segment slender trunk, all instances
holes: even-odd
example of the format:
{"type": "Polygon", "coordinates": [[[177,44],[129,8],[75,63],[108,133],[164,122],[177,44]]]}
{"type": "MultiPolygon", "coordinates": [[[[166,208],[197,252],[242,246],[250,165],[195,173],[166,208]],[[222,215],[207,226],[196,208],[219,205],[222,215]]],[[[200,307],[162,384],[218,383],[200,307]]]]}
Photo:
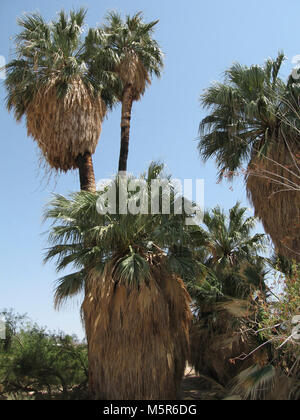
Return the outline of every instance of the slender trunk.
{"type": "MultiPolygon", "coordinates": [[[[87,152],[82,155],[79,155],[76,162],[78,166],[79,171],[80,185],[81,191],[95,192],[96,190],[95,176],[94,173],[92,157],[90,153],[87,152]]],[[[85,296],[89,296],[89,289],[86,281],[85,288],[85,296]]],[[[90,337],[89,336],[89,332],[86,328],[86,332],[88,345],[89,348],[90,337]]],[[[90,375],[90,369],[87,373],[88,378],[90,375]]],[[[86,314],[83,315],[86,316],[86,314]]]]}
{"type": "Polygon", "coordinates": [[[129,145],[130,129],[131,115],[133,102],[133,98],[132,85],[127,85],[124,89],[122,100],[122,106],[121,129],[121,145],[119,163],[119,172],[127,172],[127,165],[129,145]]]}
{"type": "Polygon", "coordinates": [[[80,183],[81,190],[84,191],[95,192],[96,190],[95,176],[94,173],[92,157],[90,153],[86,151],[83,155],[79,155],[76,162],[78,166],[79,171],[80,183]]]}

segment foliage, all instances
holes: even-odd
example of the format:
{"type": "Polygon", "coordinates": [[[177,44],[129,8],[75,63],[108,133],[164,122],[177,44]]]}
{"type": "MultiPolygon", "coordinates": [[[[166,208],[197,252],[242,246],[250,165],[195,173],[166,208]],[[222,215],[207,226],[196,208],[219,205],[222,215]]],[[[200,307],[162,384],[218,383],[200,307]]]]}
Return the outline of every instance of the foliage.
{"type": "Polygon", "coordinates": [[[78,168],[78,157],[87,153],[94,154],[101,131],[102,122],[107,110],[112,108],[117,101],[118,81],[114,73],[101,67],[91,66],[94,58],[87,53],[84,33],[86,10],[81,9],[68,13],[61,11],[56,19],[48,24],[40,14],[36,13],[25,15],[17,21],[22,30],[15,38],[15,46],[14,57],[5,67],[7,76],[4,83],[7,91],[6,105],[9,111],[13,111],[17,122],[26,117],[28,135],[32,136],[37,143],[47,163],[54,169],[64,171],[78,168]]]}
{"type": "MultiPolygon", "coordinates": [[[[152,163],[147,172],[137,179],[131,176],[125,179],[125,190],[131,181],[139,181],[146,185],[145,197],[141,198],[139,194],[139,188],[129,193],[129,197],[139,206],[143,200],[147,201],[148,214],[122,214],[118,202],[115,214],[106,213],[101,215],[97,210],[97,203],[108,191],[115,191],[117,198],[121,188],[122,178],[113,179],[110,185],[95,193],[82,192],[73,194],[68,198],[56,195],[46,210],[45,218],[53,221],[48,240],[54,245],[47,250],[45,261],[56,259],[56,265],[59,272],[72,265],[78,270],[73,274],[65,276],[58,280],[55,298],[57,307],[66,299],[75,295],[84,289],[87,274],[93,269],[101,273],[108,267],[116,284],[120,282],[131,288],[138,288],[141,283],[149,280],[151,266],[155,266],[159,261],[163,261],[170,273],[175,273],[180,276],[189,275],[194,278],[198,272],[199,263],[193,259],[193,255],[189,249],[191,242],[190,230],[185,224],[186,214],[149,214],[151,206],[150,193],[152,180],[168,179],[167,186],[170,190],[171,209],[174,209],[175,201],[183,199],[177,197],[170,179],[163,176],[163,164],[152,163]]],[[[159,199],[162,204],[163,197],[161,194],[159,199]]]]}
{"type": "Polygon", "coordinates": [[[58,98],[66,95],[75,77],[80,77],[86,86],[96,93],[103,90],[108,105],[113,103],[113,91],[109,85],[109,81],[114,82],[100,67],[91,71],[87,63],[87,53],[85,49],[85,40],[82,35],[85,22],[86,10],[82,9],[76,11],[71,11],[68,16],[63,10],[59,14],[58,19],[48,24],[40,14],[36,13],[28,14],[18,19],[18,23],[22,30],[15,38],[17,58],[6,64],[7,77],[5,83],[8,90],[7,103],[8,109],[14,109],[17,121],[25,114],[28,105],[32,100],[37,92],[47,85],[51,79],[55,78],[58,98]]]}
{"type": "Polygon", "coordinates": [[[265,294],[266,288],[264,280],[266,273],[266,269],[264,259],[259,254],[265,250],[266,244],[265,234],[258,234],[250,235],[256,224],[256,219],[253,217],[246,217],[247,208],[242,208],[238,202],[229,212],[228,216],[218,206],[210,212],[205,213],[202,227],[192,233],[195,249],[195,255],[201,262],[205,280],[201,282],[198,288],[195,285],[191,293],[196,300],[201,301],[201,293],[206,304],[210,300],[209,296],[216,301],[228,298],[249,298],[256,290],[265,294]]]}
{"type": "Polygon", "coordinates": [[[237,376],[233,384],[232,392],[237,393],[246,399],[298,400],[300,396],[300,350],[297,323],[293,321],[297,319],[299,325],[300,305],[299,265],[286,260],[283,256],[278,255],[270,259],[270,264],[274,271],[275,280],[271,289],[275,291],[272,296],[272,300],[266,301],[258,299],[256,303],[259,316],[252,327],[254,333],[268,349],[271,356],[268,363],[261,365],[254,365],[237,376]]]}
{"type": "MultiPolygon", "coordinates": [[[[282,257],[279,257],[275,266],[277,270],[282,270],[274,274],[277,278],[276,283],[281,286],[281,293],[277,293],[277,299],[274,299],[266,305],[261,308],[263,315],[263,319],[259,328],[264,329],[260,332],[266,339],[270,340],[274,343],[274,347],[278,349],[276,352],[279,358],[283,357],[299,359],[300,355],[299,350],[300,350],[299,341],[295,339],[293,332],[295,329],[294,317],[300,316],[300,288],[299,275],[300,273],[298,264],[289,262],[282,257]]],[[[272,262],[274,265],[275,258],[272,262]]],[[[261,302],[258,303],[262,306],[261,302]]]]}
{"type": "Polygon", "coordinates": [[[255,319],[257,315],[254,309],[254,301],[256,297],[266,298],[266,286],[265,282],[266,268],[264,258],[258,254],[264,250],[266,243],[264,235],[256,234],[252,235],[256,220],[252,217],[246,217],[247,208],[242,208],[238,202],[230,211],[228,215],[218,207],[204,214],[203,228],[192,233],[197,249],[196,254],[204,266],[204,280],[192,287],[188,285],[189,290],[194,300],[195,312],[195,319],[191,329],[191,349],[189,361],[199,373],[209,376],[226,386],[235,375],[253,363],[253,356],[245,361],[239,359],[240,355],[249,353],[259,344],[255,336],[247,333],[249,327],[249,321],[255,319]]]}
{"type": "Polygon", "coordinates": [[[26,396],[30,398],[51,398],[56,394],[63,393],[64,397],[68,399],[68,393],[78,386],[84,387],[87,380],[87,349],[85,344],[78,341],[77,337],[66,335],[63,333],[52,333],[28,321],[23,316],[15,315],[11,312],[4,311],[3,314],[6,317],[8,325],[13,325],[9,330],[9,348],[5,340],[0,349],[0,384],[1,395],[5,397],[9,395],[14,398],[18,398],[18,395],[26,396]]]}
{"type": "Polygon", "coordinates": [[[257,153],[264,153],[267,145],[274,140],[273,131],[281,128],[288,130],[288,126],[283,124],[279,128],[277,119],[278,114],[281,110],[280,98],[286,95],[288,91],[285,83],[278,76],[285,57],[281,52],[275,60],[268,59],[263,67],[256,65],[249,67],[235,63],[225,74],[225,83],[216,83],[207,89],[201,97],[202,103],[204,107],[211,109],[211,114],[203,119],[200,125],[200,134],[199,151],[205,160],[216,155],[220,178],[224,175],[225,171],[229,171],[229,176],[233,176],[235,171],[240,168],[251,159],[253,150],[257,153]]]}
{"type": "Polygon", "coordinates": [[[248,196],[255,210],[256,216],[262,220],[266,233],[270,235],[278,252],[291,259],[298,259],[300,254],[299,231],[299,168],[297,162],[299,151],[299,118],[298,111],[299,85],[291,80],[287,83],[280,79],[279,73],[285,56],[281,52],[275,60],[268,59],[263,66],[254,65],[249,67],[235,63],[226,71],[224,83],[215,83],[204,92],[201,98],[202,105],[209,110],[209,115],[204,118],[200,125],[200,138],[198,147],[203,160],[215,157],[219,172],[219,180],[225,177],[229,179],[241,174],[245,177],[248,196]]]}
{"type": "Polygon", "coordinates": [[[90,57],[94,57],[91,63],[91,68],[99,69],[103,68],[118,74],[119,78],[120,88],[119,92],[120,100],[122,99],[122,94],[126,85],[132,84],[135,93],[133,97],[137,100],[144,93],[146,85],[149,84],[152,76],[160,77],[163,64],[163,55],[158,44],[152,37],[154,28],[158,21],[145,23],[141,12],[137,13],[132,16],[127,15],[124,21],[119,13],[112,11],[107,14],[105,24],[97,29],[90,29],[85,44],[86,54],[90,57]]]}
{"type": "Polygon", "coordinates": [[[55,294],[55,303],[58,308],[67,299],[84,290],[85,294],[82,310],[89,347],[89,364],[91,371],[89,378],[89,390],[95,399],[170,399],[176,397],[184,369],[188,351],[188,334],[191,315],[190,298],[181,279],[185,275],[196,276],[198,263],[193,257],[190,248],[191,242],[190,227],[185,224],[186,213],[177,214],[174,210],[176,202],[183,204],[183,197],[176,194],[171,178],[163,174],[163,164],[152,163],[147,172],[138,177],[119,175],[95,193],[82,192],[73,194],[68,198],[56,195],[45,212],[46,219],[53,221],[49,236],[52,245],[47,251],[45,260],[55,259],[58,272],[72,265],[77,271],[60,279],[55,294]],[[164,187],[155,194],[154,182],[161,182],[164,187]],[[170,214],[161,211],[168,200],[170,214]],[[150,212],[154,201],[158,204],[158,212],[150,212]],[[134,346],[136,353],[131,353],[134,346]],[[124,196],[124,202],[119,198],[124,196]]]}

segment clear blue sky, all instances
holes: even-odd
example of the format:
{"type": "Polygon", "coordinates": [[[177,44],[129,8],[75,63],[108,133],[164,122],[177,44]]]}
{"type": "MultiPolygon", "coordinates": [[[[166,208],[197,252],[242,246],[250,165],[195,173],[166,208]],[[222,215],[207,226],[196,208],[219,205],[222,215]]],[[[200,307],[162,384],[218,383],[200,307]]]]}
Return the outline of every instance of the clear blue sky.
{"type": "MultiPolygon", "coordinates": [[[[156,32],[156,37],[166,55],[164,74],[160,80],[154,82],[140,103],[135,103],[133,112],[129,170],[135,173],[143,172],[151,160],[162,159],[175,178],[205,178],[205,207],[210,208],[218,204],[228,210],[238,199],[248,206],[244,187],[241,179],[233,184],[233,191],[227,183],[216,184],[216,168],[213,162],[203,165],[199,159],[196,147],[198,125],[204,114],[198,100],[201,91],[213,81],[221,79],[223,71],[235,61],[250,65],[263,63],[266,58],[276,56],[278,50],[282,49],[288,58],[282,76],[287,77],[292,67],[292,57],[300,54],[299,33],[300,0],[247,0],[185,0],[93,0],[89,1],[0,0],[0,55],[10,58],[13,44],[11,38],[18,30],[15,19],[25,12],[38,11],[50,20],[61,8],[88,7],[87,23],[90,27],[102,22],[106,10],[115,9],[123,13],[131,13],[142,10],[147,20],[161,19],[156,32]]],[[[17,125],[4,108],[5,91],[0,86],[0,119],[1,133],[0,176],[1,195],[0,218],[1,227],[0,254],[0,308],[12,308],[21,313],[27,312],[33,320],[52,329],[59,329],[83,336],[79,315],[80,299],[59,312],[54,312],[52,296],[54,281],[57,277],[53,266],[42,264],[43,249],[46,245],[45,227],[42,223],[42,209],[53,191],[65,194],[79,189],[77,172],[48,181],[39,167],[38,153],[32,140],[27,137],[24,123],[17,125]]],[[[96,178],[107,178],[116,171],[119,151],[120,111],[119,107],[106,119],[94,159],[96,178]]]]}

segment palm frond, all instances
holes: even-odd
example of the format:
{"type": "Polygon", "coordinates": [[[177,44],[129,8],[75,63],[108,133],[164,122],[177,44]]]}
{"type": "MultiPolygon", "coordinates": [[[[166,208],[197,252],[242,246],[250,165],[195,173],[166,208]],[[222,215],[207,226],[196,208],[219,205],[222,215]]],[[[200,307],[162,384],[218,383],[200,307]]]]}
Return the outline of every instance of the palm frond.
{"type": "MultiPolygon", "coordinates": [[[[119,198],[119,190],[124,179],[117,176],[110,185],[95,193],[84,192],[74,193],[67,197],[55,195],[45,210],[44,219],[51,224],[49,234],[49,242],[51,246],[46,251],[45,262],[54,259],[58,272],[70,267],[79,270],[92,270],[98,267],[110,267],[113,273],[113,282],[125,283],[128,288],[136,287],[149,280],[158,263],[168,268],[170,272],[188,279],[198,276],[203,268],[199,262],[194,258],[190,233],[196,231],[196,227],[190,228],[185,225],[186,214],[140,214],[122,214],[117,202],[115,214],[99,214],[97,210],[97,202],[109,188],[113,188],[119,198]]],[[[147,171],[138,178],[128,175],[124,182],[128,184],[134,180],[143,181],[147,187],[144,193],[150,204],[151,185],[153,180],[164,179],[163,164],[156,162],[152,162],[147,171]]],[[[169,195],[171,202],[175,200],[176,194],[169,175],[167,181],[171,191],[169,195]]],[[[139,191],[130,191],[129,199],[134,199],[139,191]]]]}
{"type": "Polygon", "coordinates": [[[84,290],[85,281],[86,277],[86,273],[83,269],[81,271],[64,276],[60,278],[57,282],[56,289],[55,287],[54,302],[55,308],[58,309],[64,304],[66,300],[78,294],[84,290]]]}
{"type": "Polygon", "coordinates": [[[125,284],[131,288],[139,288],[141,284],[149,282],[150,274],[150,267],[147,261],[140,255],[133,252],[129,255],[127,255],[116,262],[114,266],[113,277],[117,281],[125,284]]]}
{"type": "Polygon", "coordinates": [[[277,373],[276,369],[271,365],[267,365],[263,367],[257,366],[259,365],[254,365],[242,372],[235,378],[234,382],[236,383],[233,389],[233,393],[240,395],[245,399],[249,399],[253,400],[262,399],[274,388],[276,379],[277,373]]]}

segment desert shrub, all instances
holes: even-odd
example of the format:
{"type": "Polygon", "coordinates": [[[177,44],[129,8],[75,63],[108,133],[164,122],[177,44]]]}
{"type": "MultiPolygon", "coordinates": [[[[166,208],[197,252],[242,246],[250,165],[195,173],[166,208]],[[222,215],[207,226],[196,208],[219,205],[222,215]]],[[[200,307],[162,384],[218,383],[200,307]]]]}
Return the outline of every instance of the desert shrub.
{"type": "Polygon", "coordinates": [[[11,312],[6,311],[7,325],[7,338],[1,343],[0,352],[0,394],[3,396],[14,395],[16,399],[19,394],[30,396],[50,397],[56,394],[63,394],[66,398],[68,393],[76,388],[80,387],[84,388],[88,377],[87,360],[87,351],[86,344],[81,342],[74,336],[66,335],[63,332],[55,333],[50,332],[43,328],[29,322],[25,322],[25,317],[20,316],[16,316],[11,312]]]}

